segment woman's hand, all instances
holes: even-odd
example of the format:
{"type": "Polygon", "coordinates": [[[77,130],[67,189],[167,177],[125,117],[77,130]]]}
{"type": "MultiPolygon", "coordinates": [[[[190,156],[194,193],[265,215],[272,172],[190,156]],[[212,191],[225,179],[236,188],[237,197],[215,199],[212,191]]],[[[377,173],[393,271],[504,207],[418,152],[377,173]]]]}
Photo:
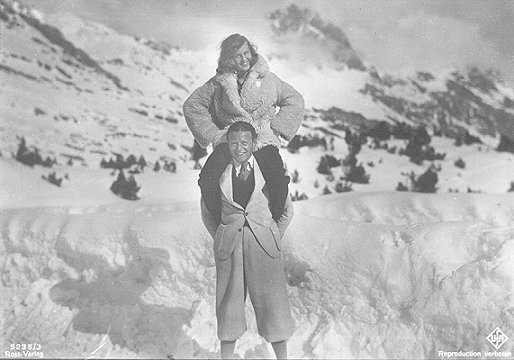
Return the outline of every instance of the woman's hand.
{"type": "Polygon", "coordinates": [[[213,146],[213,148],[216,148],[219,144],[223,143],[227,143],[227,134],[228,126],[223,129],[218,130],[214,137],[212,142],[213,146]]]}

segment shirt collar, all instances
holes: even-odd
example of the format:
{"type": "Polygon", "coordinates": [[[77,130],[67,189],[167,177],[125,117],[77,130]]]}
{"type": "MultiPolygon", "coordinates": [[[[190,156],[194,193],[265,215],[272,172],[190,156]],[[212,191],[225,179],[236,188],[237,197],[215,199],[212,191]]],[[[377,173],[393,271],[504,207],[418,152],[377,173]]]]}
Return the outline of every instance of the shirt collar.
{"type": "MultiPolygon", "coordinates": [[[[249,171],[254,168],[254,158],[252,154],[248,160],[249,167],[248,169],[249,171]]],[[[235,169],[238,175],[241,169],[241,164],[236,165],[234,161],[233,164],[233,165],[235,169]]]]}

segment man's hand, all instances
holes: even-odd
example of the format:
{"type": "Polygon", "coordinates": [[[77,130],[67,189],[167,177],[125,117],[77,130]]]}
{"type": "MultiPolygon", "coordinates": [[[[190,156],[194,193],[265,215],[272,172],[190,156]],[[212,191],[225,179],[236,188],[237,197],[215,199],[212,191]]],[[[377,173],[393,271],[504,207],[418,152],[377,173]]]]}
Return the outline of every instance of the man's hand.
{"type": "Polygon", "coordinates": [[[293,203],[290,197],[291,196],[287,196],[285,204],[284,209],[280,217],[276,222],[282,239],[294,215],[294,212],[293,203]]]}

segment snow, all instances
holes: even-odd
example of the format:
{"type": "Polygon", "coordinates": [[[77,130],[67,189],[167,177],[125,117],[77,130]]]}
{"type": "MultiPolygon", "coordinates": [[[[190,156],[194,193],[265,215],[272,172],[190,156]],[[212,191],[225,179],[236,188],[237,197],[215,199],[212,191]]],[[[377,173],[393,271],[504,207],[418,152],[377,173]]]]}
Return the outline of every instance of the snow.
{"type": "MultiPolygon", "coordinates": [[[[466,192],[469,188],[474,191],[480,191],[491,194],[498,193],[505,193],[514,177],[513,153],[499,153],[494,151],[487,145],[482,144],[464,145],[460,147],[454,147],[454,139],[439,137],[433,137],[431,143],[437,153],[446,153],[445,159],[433,161],[434,165],[441,165],[441,171],[437,172],[438,176],[437,192],[447,192],[455,189],[461,192],[466,192]],[[458,168],[454,165],[455,161],[460,158],[465,162],[465,169],[458,168]]],[[[418,176],[425,172],[430,166],[432,162],[425,161],[423,165],[416,165],[409,161],[408,157],[398,155],[399,150],[406,147],[407,142],[403,140],[391,139],[387,141],[389,148],[397,146],[396,154],[392,154],[384,150],[372,149],[367,145],[363,145],[361,150],[357,156],[358,164],[362,163],[366,171],[370,176],[368,184],[352,183],[352,189],[359,192],[391,191],[395,190],[399,182],[407,184],[407,177],[402,174],[413,172],[418,176]]],[[[314,171],[323,155],[329,154],[339,159],[344,159],[348,154],[348,148],[343,139],[334,136],[334,151],[325,151],[321,147],[311,149],[301,148],[298,154],[292,154],[286,151],[281,152],[282,156],[290,174],[296,169],[299,174],[299,183],[290,183],[290,193],[304,193],[310,198],[320,196],[326,185],[333,193],[336,184],[344,174],[341,166],[332,168],[332,178],[314,171]]],[[[314,134],[316,131],[307,131],[314,134]]]]}
{"type": "Polygon", "coordinates": [[[305,98],[306,107],[327,108],[334,106],[341,108],[347,111],[359,113],[369,119],[375,119],[384,118],[382,106],[375,103],[372,99],[363,95],[358,91],[364,88],[366,83],[369,79],[368,73],[350,69],[344,71],[340,71],[330,68],[319,68],[312,66],[306,66],[300,70],[292,66],[286,61],[278,59],[271,59],[270,66],[277,75],[294,86],[305,98]]]}
{"type": "MultiPolygon", "coordinates": [[[[417,358],[436,357],[437,350],[468,349],[487,351],[486,335],[498,325],[505,334],[513,334],[514,238],[514,196],[477,194],[423,194],[378,192],[338,194],[296,203],[296,215],[286,235],[285,265],[293,314],[297,328],[290,342],[290,356],[296,358],[417,358]]],[[[119,202],[95,207],[82,204],[3,208],[0,215],[3,303],[1,339],[3,349],[10,343],[35,341],[41,344],[46,357],[166,357],[214,357],[219,349],[216,337],[214,304],[215,290],[215,273],[211,239],[201,223],[197,200],[188,204],[148,202],[143,203],[119,202]]],[[[248,303],[249,329],[238,342],[236,352],[243,357],[272,357],[272,350],[256,333],[255,322],[248,303]]],[[[513,350],[510,344],[502,350],[513,350]]]]}
{"type": "MultiPolygon", "coordinates": [[[[197,170],[180,167],[178,173],[139,174],[137,178],[142,187],[141,200],[132,203],[109,193],[110,170],[91,168],[69,168],[70,180],[60,189],[41,180],[42,167],[31,169],[10,159],[0,158],[0,195],[2,207],[0,212],[2,284],[1,347],[6,349],[10,343],[39,342],[46,357],[71,357],[160,358],[171,355],[177,358],[211,358],[219,356],[215,317],[215,274],[212,240],[201,223],[196,182],[197,170]]],[[[513,334],[514,238],[514,194],[440,193],[436,195],[382,191],[354,192],[322,196],[295,203],[295,216],[285,238],[284,260],[293,315],[297,328],[289,343],[289,355],[294,358],[418,358],[437,357],[437,351],[468,349],[483,351],[491,349],[485,338],[497,325],[506,334],[513,334]]],[[[274,358],[271,347],[257,334],[253,313],[249,301],[247,307],[248,330],[237,343],[236,352],[242,357],[274,358]]],[[[502,350],[511,352],[514,348],[508,343],[502,350]]],[[[306,151],[297,160],[309,158],[306,151]]]]}
{"type": "MultiPolygon", "coordinates": [[[[46,358],[219,358],[215,311],[215,271],[212,240],[200,221],[197,173],[187,148],[193,141],[180,112],[181,103],[191,90],[213,75],[217,49],[194,51],[172,49],[165,55],[150,48],[145,42],[69,15],[51,15],[44,18],[60,28],[67,38],[90,55],[106,70],[118,76],[129,91],[120,91],[109,79],[70,59],[59,47],[28,40],[41,35],[29,25],[9,29],[2,21],[2,63],[37,79],[2,72],[0,79],[0,302],[0,352],[17,343],[39,343],[46,358]],[[157,160],[172,159],[177,162],[177,173],[150,171],[135,175],[141,200],[133,202],[118,198],[108,189],[118,174],[99,166],[100,158],[132,153],[145,156],[151,167],[157,160]],[[55,156],[59,163],[52,168],[30,167],[13,160],[19,136],[25,136],[28,147],[38,146],[44,155],[55,156]],[[41,179],[52,171],[67,177],[59,188],[41,179]],[[62,82],[65,78],[56,66],[71,74],[73,86],[62,82]],[[164,122],[157,117],[170,115],[177,123],[164,122]],[[145,110],[148,115],[137,114],[129,108],[145,110]],[[47,113],[35,116],[35,106],[47,113]],[[75,158],[72,166],[65,164],[70,156],[75,158]]],[[[296,331],[288,344],[291,358],[437,358],[438,351],[493,350],[485,338],[497,326],[512,339],[514,335],[514,193],[506,191],[514,178],[513,153],[496,153],[493,143],[455,147],[452,139],[433,137],[430,146],[447,157],[433,163],[441,166],[436,195],[394,191],[398,182],[407,180],[402,172],[423,173],[431,164],[414,165],[407,157],[364,146],[356,157],[370,175],[370,184],[352,184],[353,192],[320,196],[326,185],[333,193],[343,171],[340,166],[332,169],[333,177],[317,174],[316,167],[322,155],[330,154],[341,160],[348,154],[343,131],[323,132],[327,124],[314,115],[299,132],[304,135],[334,136],[334,149],[303,148],[296,154],[280,149],[289,171],[299,170],[300,182],[290,184],[290,192],[306,193],[310,200],[295,202],[295,216],[285,236],[284,262],[296,331]],[[463,170],[453,164],[460,157],[467,163],[463,170]],[[465,193],[468,187],[483,193],[465,193]]],[[[271,69],[304,94],[308,107],[327,108],[334,106],[360,113],[371,119],[384,119],[390,111],[359,92],[371,78],[366,72],[309,67],[300,71],[283,59],[271,59],[271,69]]],[[[272,348],[258,335],[250,302],[246,303],[249,328],[236,345],[237,355],[246,358],[273,358],[272,348]]],[[[444,88],[443,76],[436,75],[435,80],[421,84],[432,90],[444,88]]],[[[390,95],[412,98],[411,87],[391,89],[390,95]]],[[[405,141],[389,139],[388,146],[406,147],[405,141]]],[[[514,352],[514,343],[510,340],[500,350],[514,352]]],[[[501,88],[501,93],[513,97],[512,89],[501,88]]]]}

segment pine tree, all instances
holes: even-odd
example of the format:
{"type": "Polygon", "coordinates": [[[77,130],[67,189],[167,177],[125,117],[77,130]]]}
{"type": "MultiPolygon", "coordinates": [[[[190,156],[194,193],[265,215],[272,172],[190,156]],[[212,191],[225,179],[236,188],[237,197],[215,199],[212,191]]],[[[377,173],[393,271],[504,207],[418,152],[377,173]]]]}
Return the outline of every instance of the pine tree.
{"type": "Polygon", "coordinates": [[[55,158],[54,160],[48,157],[44,162],[41,156],[37,147],[35,147],[33,151],[29,151],[26,144],[24,137],[23,136],[20,140],[16,154],[14,156],[16,160],[22,163],[31,167],[35,165],[41,165],[47,167],[51,167],[56,162],[55,158]]]}
{"type": "Polygon", "coordinates": [[[54,165],[54,160],[52,160],[48,155],[47,158],[43,161],[41,165],[44,167],[52,167],[53,163],[54,165]]]}
{"type": "Polygon", "coordinates": [[[112,157],[109,160],[109,161],[106,165],[107,168],[117,169],[116,164],[116,163],[112,157]]]}
{"type": "Polygon", "coordinates": [[[333,156],[329,154],[328,154],[321,157],[317,169],[318,172],[322,174],[329,175],[332,173],[331,170],[332,167],[339,166],[341,162],[333,156]]]}
{"type": "Polygon", "coordinates": [[[414,183],[413,191],[425,193],[435,193],[436,189],[435,185],[437,184],[438,180],[437,173],[433,171],[429,168],[428,170],[417,178],[414,183]]]}
{"type": "Polygon", "coordinates": [[[115,168],[120,170],[127,167],[126,164],[126,163],[122,155],[120,154],[116,154],[115,168]]]}
{"type": "Polygon", "coordinates": [[[357,165],[356,152],[353,151],[357,148],[351,147],[348,155],[343,161],[343,172],[346,180],[351,181],[357,183],[369,183],[369,174],[367,174],[364,168],[361,163],[358,167],[357,165]]]}
{"type": "Polygon", "coordinates": [[[296,168],[293,172],[291,179],[291,182],[294,183],[298,183],[299,181],[299,174],[297,169],[296,168]]]}
{"type": "Polygon", "coordinates": [[[408,191],[408,187],[403,184],[402,182],[398,182],[398,184],[396,188],[397,191],[404,191],[402,192],[408,191]]]}
{"type": "Polygon", "coordinates": [[[348,192],[353,191],[352,187],[352,183],[348,181],[343,181],[345,182],[336,182],[335,186],[335,190],[337,193],[348,192]]]}
{"type": "Polygon", "coordinates": [[[465,163],[462,158],[458,158],[455,162],[454,164],[455,166],[460,168],[463,169],[465,168],[465,163]]]}
{"type": "Polygon", "coordinates": [[[291,200],[294,201],[299,201],[308,199],[308,197],[305,193],[299,194],[298,189],[297,191],[296,189],[295,194],[291,195],[291,200]]]}
{"type": "Polygon", "coordinates": [[[347,168],[352,168],[356,166],[357,161],[356,156],[354,153],[350,152],[343,160],[342,163],[343,167],[349,169],[347,168]]]}
{"type": "Polygon", "coordinates": [[[62,182],[63,178],[57,178],[56,174],[54,171],[47,176],[43,175],[42,178],[48,181],[48,182],[57,186],[60,187],[62,182]]]}
{"type": "Polygon", "coordinates": [[[23,136],[20,140],[20,143],[19,143],[16,155],[16,159],[19,161],[27,152],[28,154],[28,149],[26,145],[26,141],[24,137],[23,136]]]}
{"type": "Polygon", "coordinates": [[[137,184],[133,175],[130,175],[125,189],[125,197],[123,198],[130,200],[136,200],[140,198],[138,197],[136,193],[140,190],[140,186],[137,184]]]}
{"type": "Polygon", "coordinates": [[[131,154],[127,157],[125,164],[126,167],[129,167],[137,163],[137,161],[135,155],[131,154]]]}
{"type": "Polygon", "coordinates": [[[147,165],[147,163],[143,155],[141,155],[137,162],[142,172],[143,171],[144,173],[144,169],[147,165]]]}
{"type": "Polygon", "coordinates": [[[34,164],[42,164],[43,162],[43,160],[38,148],[35,148],[32,154],[33,159],[32,162],[34,164]]]}
{"type": "Polygon", "coordinates": [[[117,179],[113,182],[110,189],[111,189],[111,191],[117,195],[121,194],[123,186],[126,184],[126,180],[124,172],[120,168],[117,179]]]}
{"type": "Polygon", "coordinates": [[[510,185],[510,189],[509,187],[508,192],[514,192],[514,181],[511,181],[510,185]]]}
{"type": "Polygon", "coordinates": [[[317,168],[317,172],[321,174],[329,175],[331,174],[331,170],[325,157],[321,157],[320,161],[317,168]]]}
{"type": "Polygon", "coordinates": [[[118,196],[124,199],[129,200],[135,200],[139,199],[136,193],[140,190],[140,186],[137,184],[133,175],[129,176],[128,181],[125,177],[123,170],[120,170],[117,180],[111,185],[111,191],[118,196]]]}
{"type": "Polygon", "coordinates": [[[352,182],[357,183],[365,184],[369,183],[369,179],[370,175],[365,173],[366,172],[362,164],[357,165],[359,166],[355,166],[350,169],[351,170],[346,173],[345,174],[345,179],[352,182]]]}

